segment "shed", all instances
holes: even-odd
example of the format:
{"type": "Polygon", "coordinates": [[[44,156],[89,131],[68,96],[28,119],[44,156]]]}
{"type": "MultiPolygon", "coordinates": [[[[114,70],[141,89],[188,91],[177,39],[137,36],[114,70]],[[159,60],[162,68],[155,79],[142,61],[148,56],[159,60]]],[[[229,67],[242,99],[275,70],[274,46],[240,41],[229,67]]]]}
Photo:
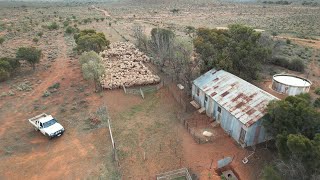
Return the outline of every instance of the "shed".
{"type": "Polygon", "coordinates": [[[192,96],[195,101],[199,103],[201,107],[205,108],[206,114],[216,120],[226,132],[232,136],[232,138],[244,147],[254,145],[263,142],[267,140],[267,135],[265,129],[262,124],[268,103],[273,100],[279,100],[276,97],[246,81],[230,73],[223,70],[218,70],[212,69],[193,81],[192,90],[192,96]]]}

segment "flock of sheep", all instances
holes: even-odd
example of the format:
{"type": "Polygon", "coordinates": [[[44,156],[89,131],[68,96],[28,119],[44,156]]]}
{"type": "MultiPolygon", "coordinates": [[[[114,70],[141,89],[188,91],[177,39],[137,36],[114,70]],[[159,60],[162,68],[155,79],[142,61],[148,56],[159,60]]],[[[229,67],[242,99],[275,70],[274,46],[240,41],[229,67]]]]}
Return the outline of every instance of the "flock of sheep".
{"type": "Polygon", "coordinates": [[[105,69],[105,75],[101,79],[101,83],[103,88],[108,89],[112,89],[121,88],[122,86],[129,87],[142,85],[155,84],[160,82],[160,77],[152,73],[144,63],[150,62],[150,58],[142,52],[137,49],[132,43],[124,42],[117,42],[110,44],[110,48],[100,53],[100,55],[102,58],[105,69]]]}

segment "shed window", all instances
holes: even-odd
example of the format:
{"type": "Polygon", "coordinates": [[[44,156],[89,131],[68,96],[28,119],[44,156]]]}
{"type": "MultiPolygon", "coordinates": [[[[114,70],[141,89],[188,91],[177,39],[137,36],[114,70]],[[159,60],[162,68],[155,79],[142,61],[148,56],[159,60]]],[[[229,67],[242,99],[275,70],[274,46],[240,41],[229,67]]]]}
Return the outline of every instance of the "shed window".
{"type": "Polygon", "coordinates": [[[218,112],[221,113],[221,107],[218,107],[218,112]]]}
{"type": "Polygon", "coordinates": [[[208,99],[208,96],[205,96],[205,100],[207,103],[208,99]]]}
{"type": "Polygon", "coordinates": [[[197,96],[201,95],[200,94],[200,91],[198,87],[197,89],[197,96]]]}

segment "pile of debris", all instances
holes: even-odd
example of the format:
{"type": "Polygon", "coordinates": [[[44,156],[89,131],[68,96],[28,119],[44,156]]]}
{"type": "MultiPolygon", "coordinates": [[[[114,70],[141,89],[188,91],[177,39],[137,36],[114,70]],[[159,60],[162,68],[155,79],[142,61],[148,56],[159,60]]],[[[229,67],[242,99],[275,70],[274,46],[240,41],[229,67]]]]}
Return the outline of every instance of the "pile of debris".
{"type": "Polygon", "coordinates": [[[160,77],[152,73],[144,64],[145,63],[150,61],[149,57],[137,49],[133,44],[126,42],[118,42],[110,44],[110,49],[103,51],[99,54],[102,58],[105,69],[105,75],[101,79],[101,83],[103,88],[110,89],[121,88],[122,86],[129,87],[142,85],[155,84],[160,82],[160,77]]]}

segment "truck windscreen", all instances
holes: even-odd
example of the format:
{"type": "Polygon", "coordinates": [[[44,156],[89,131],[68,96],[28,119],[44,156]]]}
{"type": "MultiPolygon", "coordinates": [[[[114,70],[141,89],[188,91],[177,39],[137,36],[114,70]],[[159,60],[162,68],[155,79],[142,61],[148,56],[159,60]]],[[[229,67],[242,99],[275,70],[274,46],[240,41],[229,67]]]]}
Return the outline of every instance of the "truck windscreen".
{"type": "Polygon", "coordinates": [[[44,123],[43,122],[43,127],[46,128],[56,123],[56,121],[57,120],[53,119],[49,121],[48,121],[44,123]]]}

